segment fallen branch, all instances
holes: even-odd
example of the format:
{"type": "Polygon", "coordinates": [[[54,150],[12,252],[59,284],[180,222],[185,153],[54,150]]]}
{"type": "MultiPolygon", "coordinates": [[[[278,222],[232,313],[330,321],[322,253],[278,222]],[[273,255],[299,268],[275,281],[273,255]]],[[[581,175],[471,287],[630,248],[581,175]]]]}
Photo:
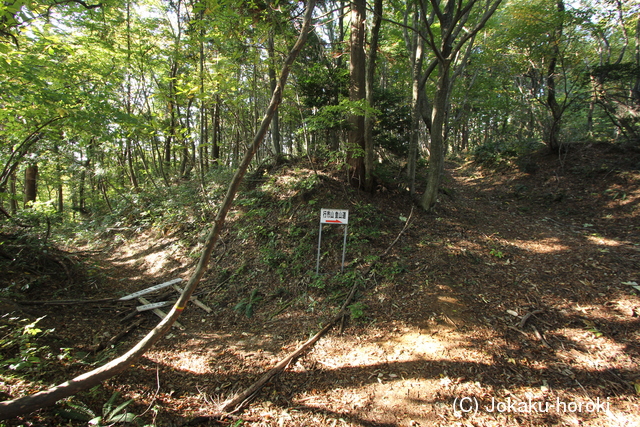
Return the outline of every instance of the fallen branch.
{"type": "Polygon", "coordinates": [[[87,299],[65,300],[45,300],[23,301],[19,301],[18,304],[25,305],[69,305],[90,304],[116,302],[118,301],[118,298],[103,298],[101,299],[87,299]]]}
{"type": "Polygon", "coordinates": [[[413,205],[411,208],[410,214],[406,221],[405,222],[404,226],[395,239],[391,244],[380,257],[381,258],[385,257],[396,243],[408,227],[413,213],[413,205]]]}
{"type": "Polygon", "coordinates": [[[185,288],[184,292],[165,318],[128,352],[104,365],[50,389],[9,401],[0,402],[0,419],[6,419],[35,411],[81,391],[95,386],[127,369],[168,332],[184,309],[208,267],[210,259],[234,199],[250,163],[265,137],[274,116],[282,99],[283,90],[292,66],[304,44],[310,31],[313,11],[316,1],[308,0],[303,23],[297,40],[284,62],[279,79],[264,117],[251,145],[245,155],[229,186],[206,242],[198,263],[185,288]]]}
{"type": "Polygon", "coordinates": [[[12,217],[1,205],[0,207],[0,213],[2,213],[6,218],[11,219],[12,219],[12,217]]]}
{"type": "Polygon", "coordinates": [[[144,319],[140,319],[123,329],[116,335],[112,337],[108,340],[100,343],[94,347],[90,349],[90,353],[96,353],[116,343],[129,333],[135,328],[139,327],[143,320],[144,319]]]}

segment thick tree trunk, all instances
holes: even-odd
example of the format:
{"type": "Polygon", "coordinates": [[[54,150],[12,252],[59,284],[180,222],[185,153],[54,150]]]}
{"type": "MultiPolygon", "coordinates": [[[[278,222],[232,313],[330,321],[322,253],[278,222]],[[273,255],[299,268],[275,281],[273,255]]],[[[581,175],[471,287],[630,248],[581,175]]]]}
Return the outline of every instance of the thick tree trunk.
{"type": "Polygon", "coordinates": [[[446,118],[446,112],[450,89],[450,62],[439,63],[439,74],[434,101],[432,109],[432,117],[431,140],[429,166],[427,177],[427,185],[421,201],[422,208],[428,211],[432,210],[435,205],[437,200],[438,190],[444,169],[444,164],[446,148],[445,134],[446,118]]]}
{"type": "Polygon", "coordinates": [[[226,196],[215,219],[214,224],[207,238],[206,244],[196,268],[179,298],[166,317],[133,348],[123,355],[101,367],[81,375],[71,380],[45,391],[13,400],[0,403],[0,419],[5,419],[28,413],[45,406],[51,405],[59,400],[85,389],[92,387],[113,376],[125,370],[138,359],[162,337],[170,329],[182,312],[205,272],[223,226],[228,212],[231,207],[236,194],[250,163],[262,142],[267,132],[274,114],[281,102],[283,90],[287,80],[291,67],[306,40],[310,27],[315,0],[310,0],[307,5],[304,20],[299,37],[287,58],[282,68],[278,85],[273,93],[272,97],[261,124],[248,151],[229,186],[226,196]]]}
{"type": "Polygon", "coordinates": [[[37,197],[37,186],[38,168],[37,164],[31,164],[26,167],[25,172],[24,195],[24,206],[27,207],[32,203],[36,201],[37,197]]]}
{"type": "MultiPolygon", "coordinates": [[[[361,101],[366,99],[366,57],[364,48],[365,30],[366,0],[353,0],[351,4],[351,25],[350,50],[351,54],[350,65],[350,80],[349,95],[350,101],[361,101]]],[[[364,161],[365,145],[364,135],[365,123],[365,117],[361,114],[350,114],[350,128],[348,133],[347,162],[349,166],[349,179],[353,186],[360,187],[364,186],[365,178],[365,165],[364,161]]]]}

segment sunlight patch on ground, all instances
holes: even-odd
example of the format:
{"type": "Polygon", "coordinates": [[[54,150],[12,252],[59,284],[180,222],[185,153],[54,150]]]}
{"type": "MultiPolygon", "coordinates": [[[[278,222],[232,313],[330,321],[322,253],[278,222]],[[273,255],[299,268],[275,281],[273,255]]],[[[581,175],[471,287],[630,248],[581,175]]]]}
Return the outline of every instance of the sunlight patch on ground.
{"type": "Polygon", "coordinates": [[[153,253],[148,255],[143,258],[148,267],[147,271],[151,274],[155,276],[161,271],[164,270],[169,260],[167,253],[163,252],[153,253]]]}
{"type": "Polygon", "coordinates": [[[178,351],[174,349],[169,351],[155,351],[147,354],[147,358],[152,361],[159,364],[172,367],[171,369],[189,372],[200,375],[213,373],[210,367],[211,356],[207,354],[196,354],[193,352],[188,350],[184,351],[178,351]]]}
{"type": "Polygon", "coordinates": [[[633,356],[628,353],[627,344],[622,342],[617,342],[614,338],[603,335],[599,329],[597,323],[587,321],[584,328],[565,328],[555,332],[574,342],[573,346],[569,345],[562,349],[558,349],[557,356],[565,361],[567,370],[563,373],[571,378],[573,374],[572,369],[579,371],[587,367],[594,376],[602,377],[601,372],[610,371],[621,368],[633,370],[635,365],[633,356]]]}
{"type": "Polygon", "coordinates": [[[347,367],[361,367],[383,363],[409,361],[428,358],[441,358],[447,348],[446,344],[427,335],[422,335],[418,333],[401,336],[392,341],[374,342],[363,340],[357,343],[339,343],[340,338],[331,338],[325,342],[325,345],[320,346],[316,352],[316,356],[321,364],[332,369],[337,369],[347,367]],[[337,346],[341,348],[347,353],[340,352],[332,354],[328,353],[326,349],[337,346]]]}
{"type": "Polygon", "coordinates": [[[571,248],[564,244],[560,243],[560,239],[556,238],[541,238],[534,240],[514,240],[510,242],[510,244],[528,252],[533,252],[541,254],[567,251],[571,248]]]}
{"type": "MultiPolygon", "coordinates": [[[[320,364],[329,369],[340,369],[348,367],[355,367],[374,370],[378,366],[393,363],[401,364],[448,360],[452,353],[456,353],[458,360],[476,361],[482,356],[469,349],[464,335],[452,330],[440,331],[436,334],[425,333],[419,329],[407,328],[402,333],[394,334],[382,338],[368,337],[329,337],[321,341],[314,350],[314,356],[320,364]]],[[[400,376],[402,372],[396,372],[395,376],[400,376]]]]}
{"type": "Polygon", "coordinates": [[[588,239],[587,240],[596,245],[603,246],[607,246],[614,247],[621,246],[621,243],[619,241],[602,237],[600,236],[595,236],[589,235],[591,236],[584,236],[588,239]]]}

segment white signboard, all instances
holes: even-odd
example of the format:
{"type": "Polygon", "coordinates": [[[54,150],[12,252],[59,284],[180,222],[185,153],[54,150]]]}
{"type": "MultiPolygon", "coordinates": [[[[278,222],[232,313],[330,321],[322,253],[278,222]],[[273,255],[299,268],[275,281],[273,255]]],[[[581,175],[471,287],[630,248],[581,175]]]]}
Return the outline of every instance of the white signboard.
{"type": "Polygon", "coordinates": [[[322,238],[322,232],[323,224],[345,225],[344,230],[344,234],[342,258],[341,271],[343,271],[346,251],[346,246],[347,234],[349,211],[341,209],[327,209],[321,208],[318,244],[318,250],[316,266],[316,274],[320,273],[319,272],[320,257],[321,253],[320,251],[322,238]]]}
{"type": "Polygon", "coordinates": [[[320,220],[321,224],[348,224],[348,220],[349,212],[348,210],[336,209],[326,209],[322,208],[321,211],[320,220]]]}

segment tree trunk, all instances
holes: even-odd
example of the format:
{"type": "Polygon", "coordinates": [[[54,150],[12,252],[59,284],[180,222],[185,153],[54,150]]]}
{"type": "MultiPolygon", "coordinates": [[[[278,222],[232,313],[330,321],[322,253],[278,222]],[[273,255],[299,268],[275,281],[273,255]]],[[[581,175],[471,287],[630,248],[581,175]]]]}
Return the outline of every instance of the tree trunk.
{"type": "Polygon", "coordinates": [[[16,191],[16,182],[17,180],[15,171],[10,175],[9,180],[9,191],[11,196],[10,201],[10,211],[13,216],[17,213],[18,205],[16,191]]]}
{"type": "Polygon", "coordinates": [[[211,151],[212,161],[214,165],[219,165],[220,149],[220,106],[221,102],[220,97],[217,93],[215,104],[212,110],[212,123],[213,127],[212,132],[212,144],[211,151]]]}
{"type": "MultiPolygon", "coordinates": [[[[205,182],[205,175],[209,168],[208,151],[207,144],[209,139],[208,132],[208,102],[205,98],[205,53],[204,46],[205,28],[200,21],[199,48],[199,63],[200,85],[200,92],[201,96],[199,112],[200,130],[200,137],[198,146],[200,175],[201,182],[204,188],[205,182]]],[[[204,10],[201,10],[198,14],[198,19],[202,22],[204,15],[204,10]]]]}
{"type": "Polygon", "coordinates": [[[432,109],[431,127],[431,139],[429,165],[427,176],[427,185],[421,201],[421,207],[427,211],[432,210],[435,205],[437,200],[438,190],[444,169],[445,152],[446,147],[445,134],[445,128],[446,112],[450,88],[450,63],[446,61],[438,65],[439,73],[435,96],[432,109]]]}
{"type": "Polygon", "coordinates": [[[435,8],[434,15],[439,22],[440,36],[436,37],[433,30],[437,26],[432,26],[430,20],[426,15],[427,8],[424,0],[421,4],[423,28],[427,35],[426,42],[437,58],[428,66],[427,77],[430,73],[431,67],[437,63],[438,75],[430,122],[425,120],[428,125],[431,139],[429,167],[427,175],[427,185],[420,203],[423,208],[428,211],[432,210],[437,201],[438,189],[444,169],[444,163],[447,145],[446,136],[446,119],[453,78],[451,74],[452,65],[461,49],[467,43],[473,43],[473,38],[481,30],[500,4],[501,0],[483,2],[484,12],[474,26],[470,27],[467,21],[470,15],[470,9],[477,3],[473,0],[463,7],[463,3],[455,0],[448,0],[442,4],[433,0],[429,3],[435,8]]]}
{"type": "MultiPolygon", "coordinates": [[[[634,56],[636,69],[640,70],[640,15],[639,15],[636,23],[635,42],[635,51],[634,56]]],[[[637,73],[631,95],[636,111],[640,109],[640,73],[637,73]]]]}
{"type": "MultiPolygon", "coordinates": [[[[352,0],[351,5],[351,26],[350,49],[351,54],[350,67],[350,78],[349,97],[352,102],[366,100],[366,57],[364,48],[365,30],[366,0],[352,0]]],[[[353,113],[349,117],[350,127],[348,134],[347,161],[349,165],[349,179],[352,185],[358,187],[364,186],[365,178],[365,165],[364,161],[365,145],[364,135],[365,121],[364,115],[353,113]]]]}
{"type": "MultiPolygon", "coordinates": [[[[277,85],[277,80],[275,50],[273,34],[270,34],[268,40],[268,72],[272,92],[274,91],[277,85]]],[[[282,149],[280,139],[280,132],[279,115],[276,110],[271,127],[272,149],[277,163],[282,155],[282,149]]]]}
{"type": "Polygon", "coordinates": [[[547,105],[550,110],[550,115],[546,138],[546,143],[551,152],[558,152],[561,144],[560,138],[561,122],[563,114],[563,107],[557,102],[556,75],[556,69],[557,63],[560,58],[560,46],[563,30],[563,19],[562,15],[565,10],[563,0],[557,0],[557,11],[559,15],[559,22],[553,32],[551,40],[551,48],[552,54],[547,71],[546,81],[547,87],[547,105]]]}
{"type": "Polygon", "coordinates": [[[27,207],[31,204],[36,201],[37,197],[37,186],[38,168],[37,164],[31,164],[26,167],[25,172],[24,195],[24,206],[27,207]]]}
{"type": "Polygon", "coordinates": [[[413,75],[411,109],[411,130],[408,155],[407,174],[411,194],[415,194],[415,181],[417,157],[419,141],[421,100],[423,96],[421,92],[425,89],[421,86],[424,40],[418,36],[415,43],[415,51],[412,58],[413,70],[413,75]]]}
{"type": "MultiPolygon", "coordinates": [[[[374,103],[374,83],[378,45],[381,22],[383,10],[382,9],[382,0],[375,0],[374,4],[373,21],[371,32],[369,54],[366,70],[366,99],[369,107],[373,109],[374,103]]],[[[364,135],[365,153],[364,165],[365,169],[365,178],[364,187],[366,192],[373,192],[374,188],[374,179],[373,175],[374,165],[374,150],[373,131],[374,117],[370,114],[366,114],[365,119],[365,131],[364,135]]]]}
{"type": "Polygon", "coordinates": [[[229,210],[244,176],[253,157],[264,139],[274,114],[281,102],[283,90],[287,80],[291,67],[306,40],[310,27],[315,0],[310,0],[307,5],[304,20],[299,37],[287,58],[282,68],[278,85],[273,93],[271,100],[261,124],[250,148],[247,152],[230,185],[207,239],[206,244],[196,268],[179,298],[166,317],[135,346],[125,354],[102,366],[48,390],[13,400],[0,403],[0,419],[5,419],[31,412],[42,407],[51,405],[59,400],[96,385],[109,378],[124,371],[158,341],[170,329],[182,312],[205,272],[229,210]]]}

